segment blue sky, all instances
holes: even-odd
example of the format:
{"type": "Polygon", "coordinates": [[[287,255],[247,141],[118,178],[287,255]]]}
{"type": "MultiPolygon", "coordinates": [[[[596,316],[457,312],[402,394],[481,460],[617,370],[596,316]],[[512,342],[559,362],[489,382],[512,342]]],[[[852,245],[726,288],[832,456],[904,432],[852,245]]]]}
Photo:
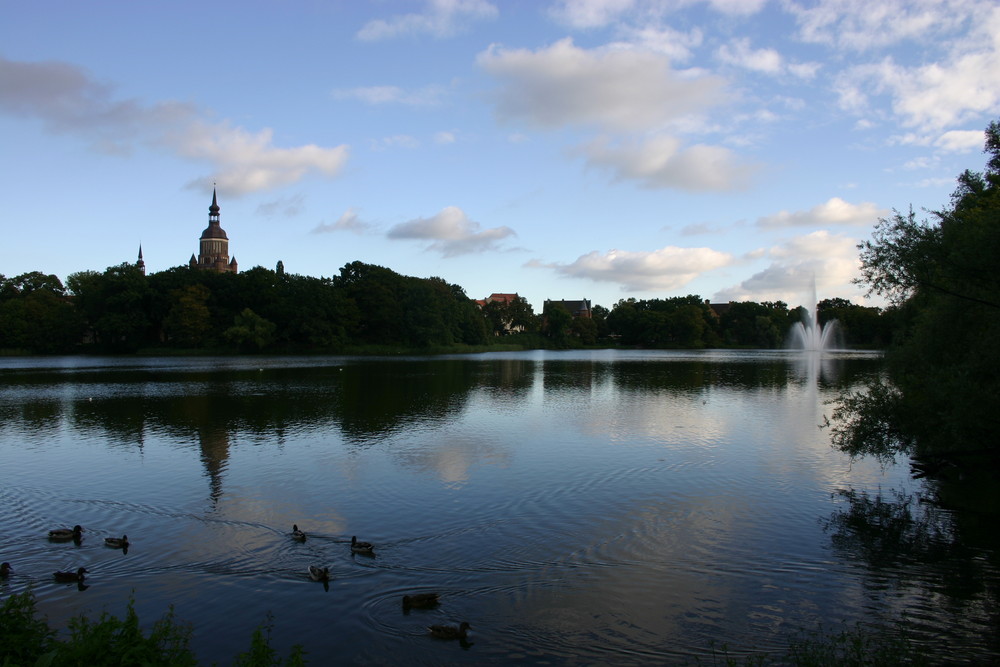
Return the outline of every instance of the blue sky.
{"type": "Polygon", "coordinates": [[[493,292],[518,292],[539,312],[545,299],[587,299],[610,308],[621,298],[662,298],[698,293],[705,299],[805,302],[814,275],[819,298],[843,297],[866,303],[856,285],[857,246],[892,209],[937,209],[947,205],[959,172],[983,169],[983,128],[1000,113],[1000,6],[992,0],[844,0],[812,2],[751,0],[461,0],[244,2],[5,2],[0,12],[0,168],[3,172],[0,272],[10,277],[35,269],[60,276],[134,260],[141,242],[149,272],[182,265],[196,252],[215,184],[232,254],[244,270],[258,265],[311,276],[331,276],[355,259],[418,277],[439,276],[479,299],[493,292]]]}

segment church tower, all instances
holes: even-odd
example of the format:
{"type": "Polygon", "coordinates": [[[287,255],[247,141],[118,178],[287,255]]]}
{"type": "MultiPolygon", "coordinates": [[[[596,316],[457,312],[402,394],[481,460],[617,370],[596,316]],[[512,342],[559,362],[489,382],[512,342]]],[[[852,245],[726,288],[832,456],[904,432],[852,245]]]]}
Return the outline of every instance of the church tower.
{"type": "Polygon", "coordinates": [[[221,228],[218,202],[215,189],[213,189],[213,199],[209,211],[209,225],[203,232],[200,238],[200,247],[197,260],[193,253],[188,265],[192,268],[236,273],[239,269],[235,257],[230,260],[228,247],[229,241],[225,231],[221,228]]]}

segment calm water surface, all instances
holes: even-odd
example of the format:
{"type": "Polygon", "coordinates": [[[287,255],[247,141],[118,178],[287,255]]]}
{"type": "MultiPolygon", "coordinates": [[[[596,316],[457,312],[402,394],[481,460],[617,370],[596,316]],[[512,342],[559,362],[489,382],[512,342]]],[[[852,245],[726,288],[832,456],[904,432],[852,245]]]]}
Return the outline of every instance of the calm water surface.
{"type": "Polygon", "coordinates": [[[723,644],[733,656],[782,651],[801,630],[904,625],[934,657],[982,662],[997,656],[997,554],[991,542],[958,544],[946,510],[930,510],[906,467],[853,462],[833,450],[822,424],[835,394],[880,372],[878,355],[842,354],[818,358],[783,352],[621,352],[513,353],[423,358],[0,359],[0,557],[16,568],[0,595],[33,587],[42,612],[57,626],[82,611],[122,613],[131,594],[142,619],[150,623],[173,604],[178,618],[193,622],[198,656],[226,664],[271,615],[274,645],[282,652],[300,642],[313,663],[353,664],[632,664],[710,662],[723,644]],[[427,638],[426,625],[466,620],[473,626],[467,645],[427,638]],[[438,609],[403,612],[400,597],[413,592],[440,592],[438,609]],[[90,570],[86,590],[52,581],[51,571],[82,566],[90,570]],[[55,544],[45,538],[48,529],[75,524],[86,529],[81,544],[55,544]],[[329,566],[333,579],[327,587],[307,579],[307,565],[329,566]],[[376,557],[350,554],[351,535],[376,544],[376,557]],[[127,553],[103,546],[103,537],[127,533],[132,544],[127,553]],[[304,544],[289,538],[293,522],[310,535],[304,544]]]}

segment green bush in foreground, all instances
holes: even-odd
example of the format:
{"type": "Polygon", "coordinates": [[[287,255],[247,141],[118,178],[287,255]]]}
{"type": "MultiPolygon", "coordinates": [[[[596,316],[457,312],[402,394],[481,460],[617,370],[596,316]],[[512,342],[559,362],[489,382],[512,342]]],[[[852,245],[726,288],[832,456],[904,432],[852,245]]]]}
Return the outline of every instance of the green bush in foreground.
{"type": "MultiPolygon", "coordinates": [[[[142,630],[134,606],[134,599],[129,599],[124,620],[104,611],[96,621],[80,615],[69,621],[69,638],[62,641],[44,620],[36,619],[35,598],[32,591],[9,596],[0,607],[0,667],[47,667],[53,665],[79,665],[83,666],[124,665],[196,667],[199,663],[189,644],[193,629],[190,624],[176,620],[172,608],[161,618],[155,622],[147,635],[142,630]]],[[[253,632],[250,650],[237,656],[234,664],[243,667],[297,667],[304,664],[302,647],[294,646],[287,661],[283,661],[270,645],[270,620],[253,632]]]]}
{"type": "Polygon", "coordinates": [[[55,633],[45,622],[35,618],[35,601],[32,593],[28,591],[22,594],[10,596],[0,608],[0,638],[2,638],[2,666],[9,667],[41,663],[40,658],[53,650],[56,644],[55,633]]]}

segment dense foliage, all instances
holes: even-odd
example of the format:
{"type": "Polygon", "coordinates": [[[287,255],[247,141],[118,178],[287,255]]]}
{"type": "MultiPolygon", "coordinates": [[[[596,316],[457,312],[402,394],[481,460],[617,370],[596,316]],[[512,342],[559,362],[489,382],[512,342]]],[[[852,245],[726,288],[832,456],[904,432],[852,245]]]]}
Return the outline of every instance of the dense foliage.
{"type": "Polygon", "coordinates": [[[382,345],[418,347],[486,344],[487,322],[473,300],[469,299],[461,288],[437,278],[423,279],[403,276],[383,267],[354,262],[343,267],[335,278],[314,278],[256,267],[241,273],[217,273],[180,266],[147,276],[131,263],[110,267],[103,272],[85,271],[69,275],[65,288],[56,277],[35,272],[8,279],[0,275],[0,348],[27,350],[33,352],[65,352],[84,347],[114,352],[130,352],[141,348],[230,349],[247,352],[272,351],[337,350],[351,346],[382,345]]]}
{"type": "Polygon", "coordinates": [[[985,173],[964,171],[948,208],[932,212],[930,220],[918,220],[912,210],[880,221],[871,240],[860,245],[863,268],[860,282],[898,306],[897,331],[887,356],[891,384],[878,384],[866,392],[847,396],[836,414],[835,443],[852,454],[874,453],[885,457],[906,453],[933,460],[932,466],[981,467],[986,461],[993,470],[1000,447],[996,434],[1000,421],[1000,279],[996,264],[1000,253],[1000,125],[993,121],[986,130],[986,153],[990,156],[985,173]]]}
{"type": "MultiPolygon", "coordinates": [[[[195,666],[199,663],[189,644],[193,629],[190,625],[175,619],[172,608],[147,631],[143,630],[132,599],[128,602],[124,619],[104,611],[96,620],[80,615],[69,620],[67,637],[61,639],[45,620],[37,618],[35,596],[29,591],[8,596],[0,606],[0,665],[7,667],[22,667],[50,665],[134,665],[174,667],[195,666]]],[[[305,665],[304,652],[301,646],[294,646],[287,660],[281,658],[270,645],[270,626],[268,621],[253,632],[249,650],[236,656],[233,664],[246,667],[276,667],[305,665]]]]}
{"type": "MultiPolygon", "coordinates": [[[[803,320],[806,313],[802,307],[791,309],[783,302],[732,302],[720,305],[710,305],[695,294],[689,296],[647,300],[623,299],[606,315],[606,325],[595,315],[600,327],[607,331],[623,345],[651,348],[783,348],[792,325],[803,320]]],[[[892,315],[877,308],[860,306],[841,299],[829,299],[819,303],[817,308],[821,325],[832,318],[841,322],[845,341],[848,346],[879,347],[887,343],[892,315]]]]}
{"type": "MultiPolygon", "coordinates": [[[[154,349],[291,352],[453,348],[457,346],[513,345],[524,347],[633,346],[651,348],[701,348],[720,347],[781,348],[791,325],[802,318],[802,308],[790,310],[784,302],[742,302],[711,306],[697,295],[650,300],[622,299],[611,310],[595,304],[590,318],[574,317],[555,301],[547,302],[546,310],[537,316],[523,297],[477,305],[461,287],[438,278],[406,277],[384,267],[357,262],[347,264],[332,279],[287,274],[280,262],[274,271],[257,266],[239,274],[204,271],[182,266],[147,275],[130,263],[113,266],[102,272],[82,271],[68,276],[65,287],[56,276],[33,271],[9,279],[0,274],[0,349],[55,354],[83,349],[117,353],[154,349]]],[[[877,308],[865,308],[839,298],[819,303],[820,320],[839,319],[849,345],[871,347],[888,342],[891,317],[877,308]]]]}

